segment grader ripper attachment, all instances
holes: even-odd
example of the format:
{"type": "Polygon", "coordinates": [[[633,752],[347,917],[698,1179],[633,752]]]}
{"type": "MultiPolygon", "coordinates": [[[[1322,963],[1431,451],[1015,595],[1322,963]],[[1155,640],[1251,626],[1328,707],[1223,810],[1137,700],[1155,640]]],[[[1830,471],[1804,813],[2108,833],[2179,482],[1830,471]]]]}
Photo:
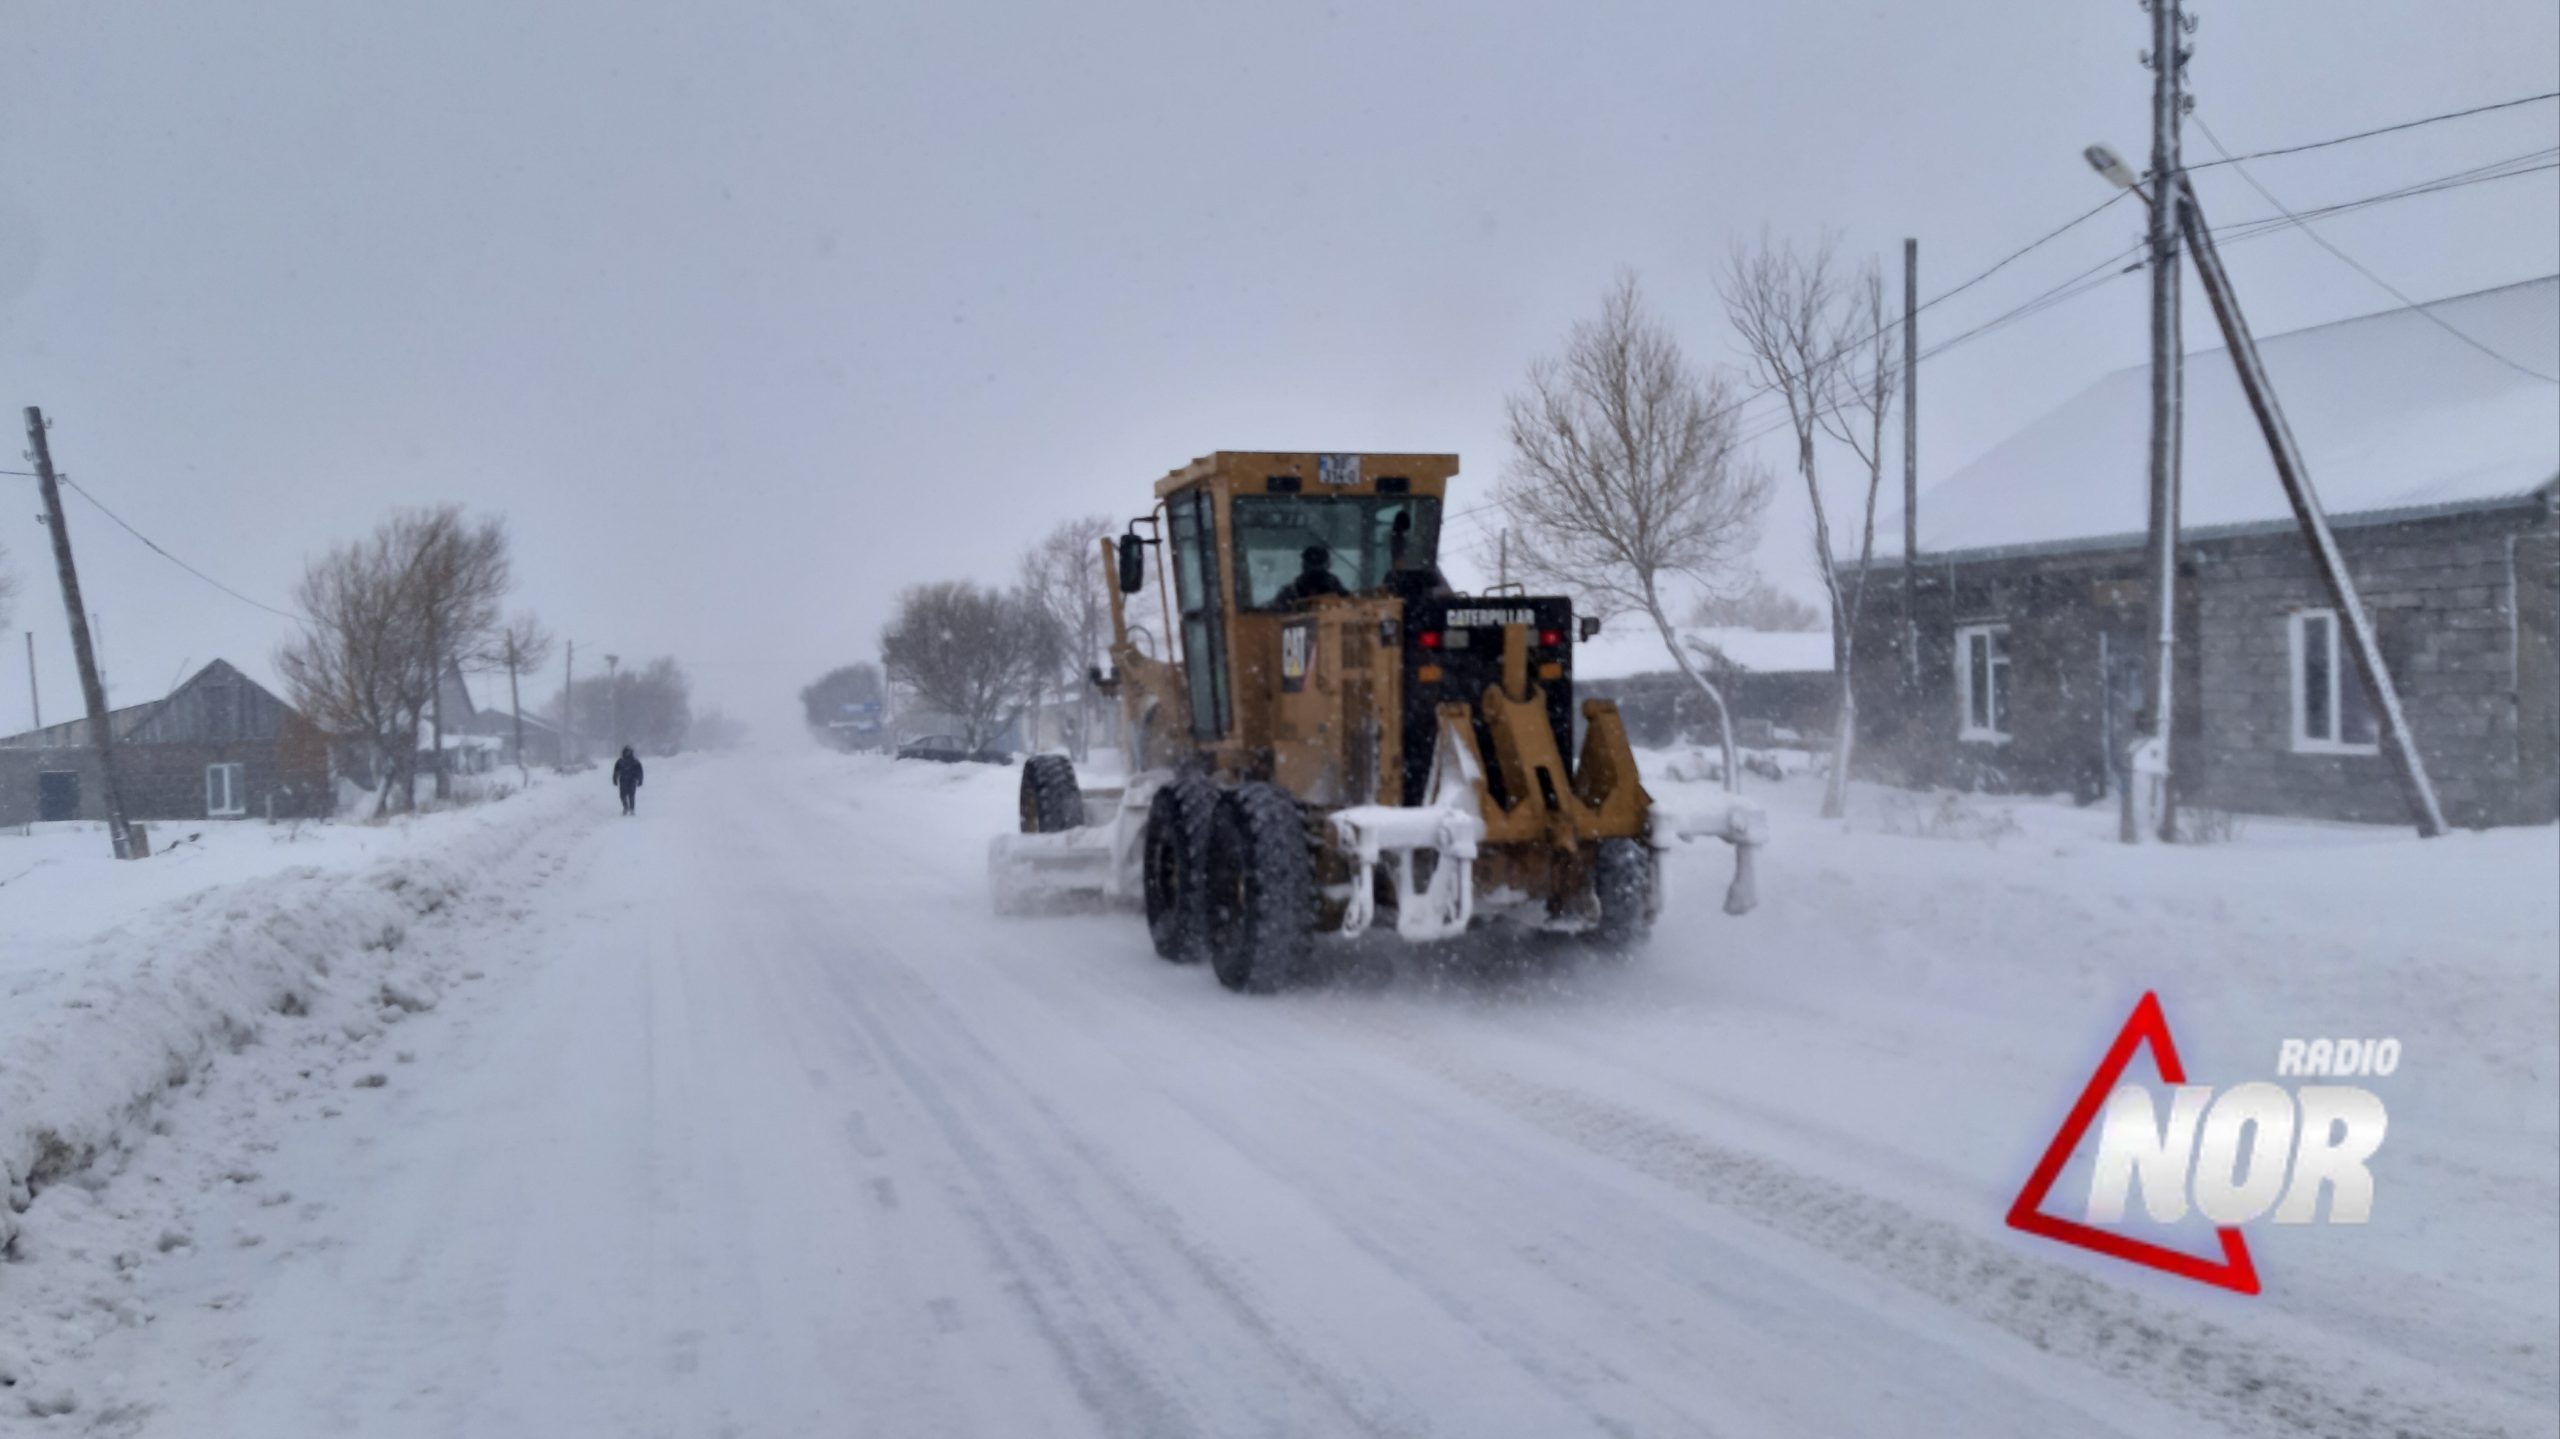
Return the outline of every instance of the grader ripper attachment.
{"type": "Polygon", "coordinates": [[[1659,848],[1696,835],[1717,834],[1738,849],[1727,912],[1748,910],[1762,818],[1747,802],[1679,821],[1655,812],[1613,703],[1573,698],[1573,645],[1595,632],[1563,597],[1451,593],[1436,564],[1445,490],[1458,465],[1454,455],[1218,452],[1160,480],[1155,507],[1097,555],[1111,602],[1113,672],[1091,678],[1120,704],[1129,781],[1117,789],[1082,791],[1065,756],[1035,756],[1023,769],[1019,834],[998,836],[989,857],[999,908],[1016,909],[1035,896],[1078,891],[1143,902],[1156,952],[1172,962],[1208,961],[1229,988],[1262,990],[1287,982],[1320,934],[1357,935],[1383,922],[1408,941],[1440,940],[1497,917],[1585,931],[1614,948],[1639,940],[1660,906],[1659,848]]]}

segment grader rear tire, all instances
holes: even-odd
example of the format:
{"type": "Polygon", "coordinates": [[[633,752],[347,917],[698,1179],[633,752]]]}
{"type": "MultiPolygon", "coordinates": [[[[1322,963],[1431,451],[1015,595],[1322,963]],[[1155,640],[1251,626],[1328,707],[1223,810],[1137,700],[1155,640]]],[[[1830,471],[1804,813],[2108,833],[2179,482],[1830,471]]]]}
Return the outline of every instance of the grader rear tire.
{"type": "Polygon", "coordinates": [[[1609,838],[1599,843],[1592,880],[1599,911],[1599,921],[1592,932],[1595,940],[1606,949],[1620,953],[1641,943],[1649,933],[1656,865],[1651,851],[1637,839],[1609,838]]]}
{"type": "Polygon", "coordinates": [[[1319,913],[1313,850],[1296,801],[1275,786],[1256,782],[1238,787],[1221,798],[1211,819],[1207,852],[1207,933],[1209,956],[1221,985],[1240,992],[1269,993],[1297,979],[1305,970],[1319,913]]]}
{"type": "Polygon", "coordinates": [[[1172,963],[1196,963],[1207,957],[1205,868],[1210,822],[1219,797],[1215,786],[1199,775],[1183,775],[1159,787],[1151,801],[1143,837],[1143,885],[1145,912],[1152,942],[1159,957],[1172,963]]]}
{"type": "Polygon", "coordinates": [[[1082,827],[1085,821],[1083,802],[1071,759],[1062,755],[1035,755],[1025,761],[1021,777],[1019,813],[1022,834],[1059,833],[1082,827]]]}

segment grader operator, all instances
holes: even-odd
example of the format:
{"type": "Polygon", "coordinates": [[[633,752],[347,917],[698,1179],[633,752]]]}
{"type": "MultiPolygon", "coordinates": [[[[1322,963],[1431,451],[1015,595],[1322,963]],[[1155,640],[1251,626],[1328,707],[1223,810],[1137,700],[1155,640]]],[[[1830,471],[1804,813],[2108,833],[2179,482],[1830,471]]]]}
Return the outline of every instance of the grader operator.
{"type": "Polygon", "coordinates": [[[1121,705],[1129,780],[1118,789],[1081,790],[1065,756],[1037,755],[1023,769],[1019,833],[996,839],[990,865],[1000,907],[1017,908],[1037,893],[1077,889],[1142,900],[1157,954],[1176,963],[1206,960],[1228,988],[1261,991],[1287,984],[1305,965],[1318,934],[1360,935],[1384,915],[1406,940],[1441,940],[1498,917],[1584,931],[1608,947],[1640,940],[1661,902],[1657,846],[1702,831],[1732,840],[1739,853],[1728,912],[1749,908],[1752,852],[1763,832],[1756,809],[1737,803],[1703,823],[1666,824],[1642,786],[1614,703],[1573,699],[1573,644],[1597,631],[1562,597],[1451,593],[1436,564],[1446,490],[1458,462],[1452,455],[1217,452],[1169,474],[1156,485],[1158,504],[1098,556],[1111,603],[1113,672],[1093,679],[1121,705]],[[1153,590],[1155,614],[1130,601],[1153,590]]]}

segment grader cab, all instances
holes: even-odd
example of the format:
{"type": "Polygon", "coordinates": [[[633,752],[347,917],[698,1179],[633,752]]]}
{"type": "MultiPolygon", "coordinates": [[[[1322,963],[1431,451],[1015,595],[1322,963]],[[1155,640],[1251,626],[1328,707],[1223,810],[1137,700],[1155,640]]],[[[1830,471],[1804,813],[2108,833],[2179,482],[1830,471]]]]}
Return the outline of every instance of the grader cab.
{"type": "Polygon", "coordinates": [[[1758,811],[1737,803],[1702,821],[1671,823],[1653,811],[1613,702],[1573,699],[1573,645],[1597,630],[1562,597],[1452,593],[1436,564],[1446,490],[1458,461],[1451,455],[1218,452],[1158,482],[1157,505],[1098,555],[1111,598],[1113,672],[1092,678],[1121,705],[1128,780],[1120,789],[1081,790],[1065,756],[1037,755],[1023,769],[1020,834],[997,837],[990,864],[1000,907],[1016,908],[1035,895],[1077,889],[1142,901],[1157,953],[1172,962],[1208,961],[1229,988],[1262,991],[1289,982],[1321,934],[1355,936],[1384,921],[1408,941],[1443,939],[1495,918],[1587,931],[1605,946],[1626,947],[1644,935],[1661,901],[1658,846],[1695,833],[1720,834],[1738,847],[1728,912],[1749,908],[1758,811]]]}

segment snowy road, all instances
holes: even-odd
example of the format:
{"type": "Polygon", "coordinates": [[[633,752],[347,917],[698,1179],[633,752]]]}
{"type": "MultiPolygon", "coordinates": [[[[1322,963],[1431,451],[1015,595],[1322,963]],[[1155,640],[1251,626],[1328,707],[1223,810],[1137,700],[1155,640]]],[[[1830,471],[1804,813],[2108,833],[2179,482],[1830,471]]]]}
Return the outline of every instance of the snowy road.
{"type": "MultiPolygon", "coordinates": [[[[123,1400],[77,1417],[110,1432],[179,1435],[1991,1435],[2348,1432],[2365,1419],[2446,1434],[2503,1432],[2528,1401],[2490,1389],[2447,1407],[2419,1361],[2357,1368],[2305,1320],[2137,1278],[2122,1289],[1997,1227],[1998,1185],[1929,1158],[1932,1092],[1871,1105],[1878,1132],[1922,1131],[1898,1150],[1824,1118],[1841,1104],[1800,1075],[1894,1063],[1894,1038],[1730,993],[1701,959],[1534,957],[1524,973],[1425,968],[1252,1001],[1153,957],[1129,916],[991,917],[980,888],[984,836],[1010,805],[986,774],[749,756],[655,773],[637,821],[590,817],[487,958],[489,974],[401,1033],[416,1052],[360,1118],[275,1134],[253,1183],[207,1201],[197,1244],[154,1281],[160,1317],[101,1348],[123,1400]],[[2349,1401],[2323,1383],[2354,1374],[2367,1392],[2349,1401]]],[[[1702,899],[1674,917],[1722,925],[1702,899]]]]}

